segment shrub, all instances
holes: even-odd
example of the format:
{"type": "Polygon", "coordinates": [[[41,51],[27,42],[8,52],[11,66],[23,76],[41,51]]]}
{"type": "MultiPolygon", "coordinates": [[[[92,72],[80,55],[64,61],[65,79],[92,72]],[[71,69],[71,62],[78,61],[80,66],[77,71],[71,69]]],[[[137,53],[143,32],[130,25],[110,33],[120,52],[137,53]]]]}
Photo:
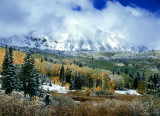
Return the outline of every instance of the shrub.
{"type": "Polygon", "coordinates": [[[127,101],[126,98],[124,100],[124,95],[120,96],[123,97],[123,99],[108,98],[102,99],[102,97],[79,97],[79,101],[84,99],[85,102],[82,103],[82,102],[78,104],[74,103],[73,99],[63,96],[56,96],[51,100],[53,100],[52,105],[46,106],[41,102],[42,100],[36,97],[30,101],[26,99],[23,98],[23,93],[20,93],[14,92],[10,95],[12,96],[4,95],[4,91],[0,92],[0,111],[1,115],[6,116],[10,115],[21,116],[53,116],[51,115],[60,116],[107,116],[156,116],[160,116],[160,99],[156,97],[151,96],[147,97],[141,96],[140,97],[136,96],[131,96],[125,95],[127,97],[134,97],[134,99],[127,101]]]}
{"type": "Polygon", "coordinates": [[[113,93],[109,90],[98,90],[94,92],[96,93],[94,94],[98,95],[102,94],[107,95],[113,95],[113,93]]]}
{"type": "Polygon", "coordinates": [[[44,107],[44,102],[43,104],[42,100],[37,97],[35,97],[31,100],[29,100],[23,97],[24,96],[22,92],[13,92],[10,96],[6,95],[5,96],[3,92],[1,92],[0,95],[0,113],[1,113],[0,115],[7,116],[12,116],[10,115],[17,116],[33,116],[38,115],[36,116],[51,115],[53,113],[53,109],[49,109],[48,107],[44,107]]]}
{"type": "Polygon", "coordinates": [[[138,84],[138,86],[137,91],[141,94],[143,94],[147,92],[145,89],[144,83],[141,79],[138,84]]]}
{"type": "Polygon", "coordinates": [[[54,96],[52,99],[52,105],[57,106],[73,106],[74,104],[74,100],[72,98],[65,96],[54,96]]]}
{"type": "Polygon", "coordinates": [[[90,96],[91,91],[87,89],[88,90],[80,91],[69,91],[68,93],[69,95],[80,96],[90,96]]]}
{"type": "Polygon", "coordinates": [[[157,97],[160,97],[160,92],[158,92],[157,95],[157,97]]]}

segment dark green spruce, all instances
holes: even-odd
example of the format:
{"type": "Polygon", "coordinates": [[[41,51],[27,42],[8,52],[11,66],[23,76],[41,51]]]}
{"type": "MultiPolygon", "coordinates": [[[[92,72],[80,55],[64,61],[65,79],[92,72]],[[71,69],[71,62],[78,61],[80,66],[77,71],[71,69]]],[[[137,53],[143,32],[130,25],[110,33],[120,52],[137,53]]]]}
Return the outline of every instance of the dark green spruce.
{"type": "Polygon", "coordinates": [[[15,69],[13,61],[13,51],[11,46],[9,49],[6,47],[4,59],[2,69],[3,70],[2,73],[2,87],[5,91],[6,94],[10,94],[13,90],[15,87],[15,81],[14,83],[16,75],[15,73],[15,69]]]}

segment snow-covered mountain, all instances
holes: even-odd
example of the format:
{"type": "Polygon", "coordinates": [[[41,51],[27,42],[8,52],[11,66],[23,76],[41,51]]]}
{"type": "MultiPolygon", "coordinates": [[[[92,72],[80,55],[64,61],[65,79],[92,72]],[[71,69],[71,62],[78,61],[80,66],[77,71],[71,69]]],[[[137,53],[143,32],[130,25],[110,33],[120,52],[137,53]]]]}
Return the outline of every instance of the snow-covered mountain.
{"type": "Polygon", "coordinates": [[[98,31],[96,33],[88,35],[86,34],[81,35],[78,39],[77,39],[76,35],[70,34],[66,34],[66,36],[62,38],[55,39],[44,35],[35,35],[34,32],[29,33],[26,35],[17,35],[6,38],[2,37],[0,39],[0,43],[6,45],[16,46],[21,47],[25,47],[36,48],[45,50],[46,49],[52,50],[67,51],[120,51],[133,52],[146,51],[147,49],[146,47],[142,46],[137,46],[132,43],[128,42],[121,37],[121,36],[114,33],[98,31]]]}

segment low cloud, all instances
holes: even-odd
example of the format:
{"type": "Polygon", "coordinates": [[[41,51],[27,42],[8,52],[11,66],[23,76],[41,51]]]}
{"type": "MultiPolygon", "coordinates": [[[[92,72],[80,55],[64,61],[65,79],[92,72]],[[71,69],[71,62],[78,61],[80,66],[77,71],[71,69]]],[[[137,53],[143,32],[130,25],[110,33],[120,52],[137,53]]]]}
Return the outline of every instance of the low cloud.
{"type": "MultiPolygon", "coordinates": [[[[63,37],[67,37],[67,33],[73,35],[76,39],[80,39],[84,35],[90,35],[98,30],[107,31],[119,34],[123,37],[128,41],[135,43],[137,45],[144,45],[151,49],[160,49],[160,32],[159,34],[160,26],[160,19],[156,13],[152,13],[148,11],[138,7],[132,7],[128,6],[126,7],[122,6],[119,2],[107,2],[106,7],[102,10],[98,10],[95,8],[90,0],[46,0],[14,0],[10,1],[4,0],[0,0],[0,36],[7,37],[16,34],[23,34],[33,30],[36,30],[40,34],[47,34],[54,39],[63,39],[63,37]]],[[[106,38],[101,38],[104,39],[106,38]]]]}

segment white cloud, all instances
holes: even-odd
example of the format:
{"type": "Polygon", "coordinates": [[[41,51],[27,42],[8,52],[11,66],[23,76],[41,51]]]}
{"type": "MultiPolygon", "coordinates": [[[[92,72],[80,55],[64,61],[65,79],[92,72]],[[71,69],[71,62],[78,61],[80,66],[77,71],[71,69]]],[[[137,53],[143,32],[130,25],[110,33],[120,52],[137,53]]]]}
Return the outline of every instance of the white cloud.
{"type": "Polygon", "coordinates": [[[28,31],[37,30],[39,34],[48,34],[54,38],[59,39],[65,35],[66,38],[67,34],[72,34],[76,39],[81,38],[82,35],[90,35],[98,30],[107,31],[113,32],[121,35],[127,40],[132,42],[138,45],[144,45],[150,48],[156,48],[160,49],[160,32],[159,34],[160,28],[160,18],[156,17],[156,15],[146,10],[136,7],[123,7],[120,3],[116,2],[107,2],[107,7],[101,11],[94,8],[90,0],[31,0],[13,0],[12,3],[5,0],[1,0],[3,6],[0,5],[0,36],[9,36],[15,34],[27,33],[28,31]],[[80,12],[71,10],[76,6],[80,6],[82,10],[80,12]]]}

